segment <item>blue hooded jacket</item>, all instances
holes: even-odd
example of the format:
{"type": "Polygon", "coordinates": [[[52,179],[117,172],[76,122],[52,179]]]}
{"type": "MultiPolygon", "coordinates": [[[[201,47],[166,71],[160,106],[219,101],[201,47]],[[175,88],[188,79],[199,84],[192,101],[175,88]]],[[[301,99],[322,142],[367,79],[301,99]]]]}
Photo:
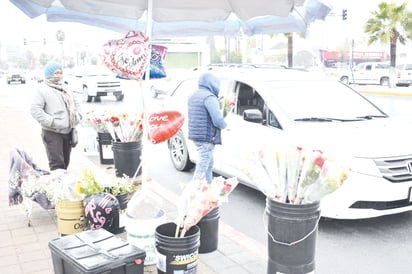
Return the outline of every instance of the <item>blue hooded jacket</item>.
{"type": "Polygon", "coordinates": [[[219,106],[218,97],[220,86],[220,81],[216,76],[208,72],[201,75],[198,82],[199,88],[190,97],[188,103],[188,124],[189,134],[188,139],[199,142],[204,142],[216,144],[222,144],[221,135],[221,129],[226,128],[226,123],[223,117],[219,106]]]}

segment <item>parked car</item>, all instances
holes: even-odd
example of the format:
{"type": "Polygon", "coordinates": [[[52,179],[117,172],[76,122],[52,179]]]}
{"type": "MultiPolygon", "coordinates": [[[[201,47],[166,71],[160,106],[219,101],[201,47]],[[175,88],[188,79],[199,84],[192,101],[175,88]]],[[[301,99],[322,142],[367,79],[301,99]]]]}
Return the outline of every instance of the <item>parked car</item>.
{"type": "Polygon", "coordinates": [[[346,84],[362,84],[360,85],[371,84],[385,86],[389,86],[390,72],[390,66],[388,63],[380,62],[363,62],[365,63],[360,63],[352,68],[351,70],[345,70],[339,77],[340,81],[346,84]]]}
{"type": "MultiPolygon", "coordinates": [[[[344,151],[353,158],[354,162],[347,180],[339,189],[321,200],[321,216],[339,219],[350,219],[367,218],[408,211],[412,210],[412,147],[410,143],[412,134],[410,130],[388,115],[351,87],[340,82],[315,73],[289,69],[279,67],[275,69],[233,69],[226,74],[221,71],[217,74],[221,79],[221,95],[236,99],[235,109],[226,116],[228,127],[222,131],[223,144],[216,146],[214,158],[214,172],[229,177],[235,176],[244,184],[253,187],[257,187],[234,162],[247,156],[246,151],[258,145],[289,140],[321,147],[330,146],[344,151]]],[[[179,132],[168,140],[169,155],[174,166],[179,171],[190,170],[197,162],[197,154],[194,144],[187,138],[188,134],[187,124],[184,124],[179,132]]],[[[192,77],[182,81],[165,103],[166,108],[179,110],[187,116],[187,99],[197,87],[197,77],[192,77]]]]}
{"type": "Polygon", "coordinates": [[[73,91],[82,94],[85,102],[90,102],[94,99],[99,102],[102,96],[114,96],[117,101],[122,101],[124,97],[121,81],[118,77],[105,66],[91,65],[87,66],[80,66],[76,67],[70,72],[65,72],[64,80],[73,91]]]}
{"type": "Polygon", "coordinates": [[[191,69],[166,69],[167,77],[163,78],[156,79],[152,79],[149,81],[150,85],[149,87],[150,93],[152,98],[156,98],[160,95],[166,96],[175,89],[182,79],[186,78],[188,75],[193,74],[193,70],[191,69]]]}
{"type": "Polygon", "coordinates": [[[407,86],[411,85],[412,81],[412,64],[406,63],[405,64],[401,64],[397,66],[396,67],[396,85],[399,86],[407,86]]]}
{"type": "Polygon", "coordinates": [[[23,72],[19,71],[9,71],[7,75],[7,84],[15,83],[17,82],[21,84],[25,84],[26,82],[25,74],[23,72]]]}

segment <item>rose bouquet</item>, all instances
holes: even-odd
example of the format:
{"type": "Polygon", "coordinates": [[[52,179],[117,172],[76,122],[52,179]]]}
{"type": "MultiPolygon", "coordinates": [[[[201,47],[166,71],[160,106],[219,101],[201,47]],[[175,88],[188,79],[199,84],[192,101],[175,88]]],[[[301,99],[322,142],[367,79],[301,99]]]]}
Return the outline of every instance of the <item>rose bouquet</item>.
{"type": "Polygon", "coordinates": [[[141,136],[143,135],[143,122],[144,124],[143,117],[144,117],[143,113],[129,113],[121,113],[117,115],[112,114],[109,119],[108,126],[108,130],[114,140],[118,140],[121,142],[135,142],[141,140],[141,136]]]}
{"type": "Polygon", "coordinates": [[[227,97],[224,97],[223,102],[223,117],[225,117],[229,114],[228,113],[232,111],[236,103],[236,98],[231,99],[227,97]]]}
{"type": "Polygon", "coordinates": [[[347,178],[350,170],[348,157],[337,153],[329,153],[323,150],[299,147],[285,146],[282,148],[265,145],[256,151],[251,152],[243,164],[241,168],[245,174],[267,197],[280,202],[295,204],[301,204],[310,203],[321,200],[325,196],[331,193],[340,187],[347,178]]]}
{"type": "Polygon", "coordinates": [[[233,190],[237,186],[238,182],[236,178],[232,178],[226,179],[222,177],[215,177],[209,185],[204,178],[197,180],[193,180],[184,186],[181,196],[179,197],[178,214],[176,221],[177,226],[176,237],[183,237],[190,228],[195,225],[206,215],[222,203],[228,201],[228,196],[233,190]]]}
{"type": "Polygon", "coordinates": [[[108,128],[108,124],[110,121],[110,115],[105,111],[101,113],[98,113],[93,110],[88,112],[85,115],[84,123],[86,126],[90,126],[94,128],[98,133],[107,133],[109,132],[108,128]]]}

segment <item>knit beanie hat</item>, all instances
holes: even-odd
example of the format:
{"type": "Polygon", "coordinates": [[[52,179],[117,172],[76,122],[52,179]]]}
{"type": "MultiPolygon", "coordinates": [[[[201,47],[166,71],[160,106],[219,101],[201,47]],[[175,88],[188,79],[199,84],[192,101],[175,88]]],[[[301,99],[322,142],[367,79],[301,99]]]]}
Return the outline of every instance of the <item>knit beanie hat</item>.
{"type": "Polygon", "coordinates": [[[54,72],[59,69],[62,70],[62,66],[59,64],[55,62],[49,62],[45,67],[44,71],[45,75],[45,79],[46,78],[54,77],[54,72]]]}

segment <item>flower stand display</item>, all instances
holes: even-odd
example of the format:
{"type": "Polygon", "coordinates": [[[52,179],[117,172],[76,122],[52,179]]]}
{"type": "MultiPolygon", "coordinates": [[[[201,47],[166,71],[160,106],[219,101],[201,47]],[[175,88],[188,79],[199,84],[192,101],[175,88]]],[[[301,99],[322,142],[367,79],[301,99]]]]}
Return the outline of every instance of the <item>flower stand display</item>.
{"type": "Polygon", "coordinates": [[[265,217],[267,217],[268,245],[268,259],[267,274],[275,273],[296,274],[314,273],[315,267],[315,256],[318,227],[318,223],[320,218],[320,213],[319,202],[315,202],[310,204],[303,204],[297,205],[277,202],[267,197],[266,202],[265,217]]]}

